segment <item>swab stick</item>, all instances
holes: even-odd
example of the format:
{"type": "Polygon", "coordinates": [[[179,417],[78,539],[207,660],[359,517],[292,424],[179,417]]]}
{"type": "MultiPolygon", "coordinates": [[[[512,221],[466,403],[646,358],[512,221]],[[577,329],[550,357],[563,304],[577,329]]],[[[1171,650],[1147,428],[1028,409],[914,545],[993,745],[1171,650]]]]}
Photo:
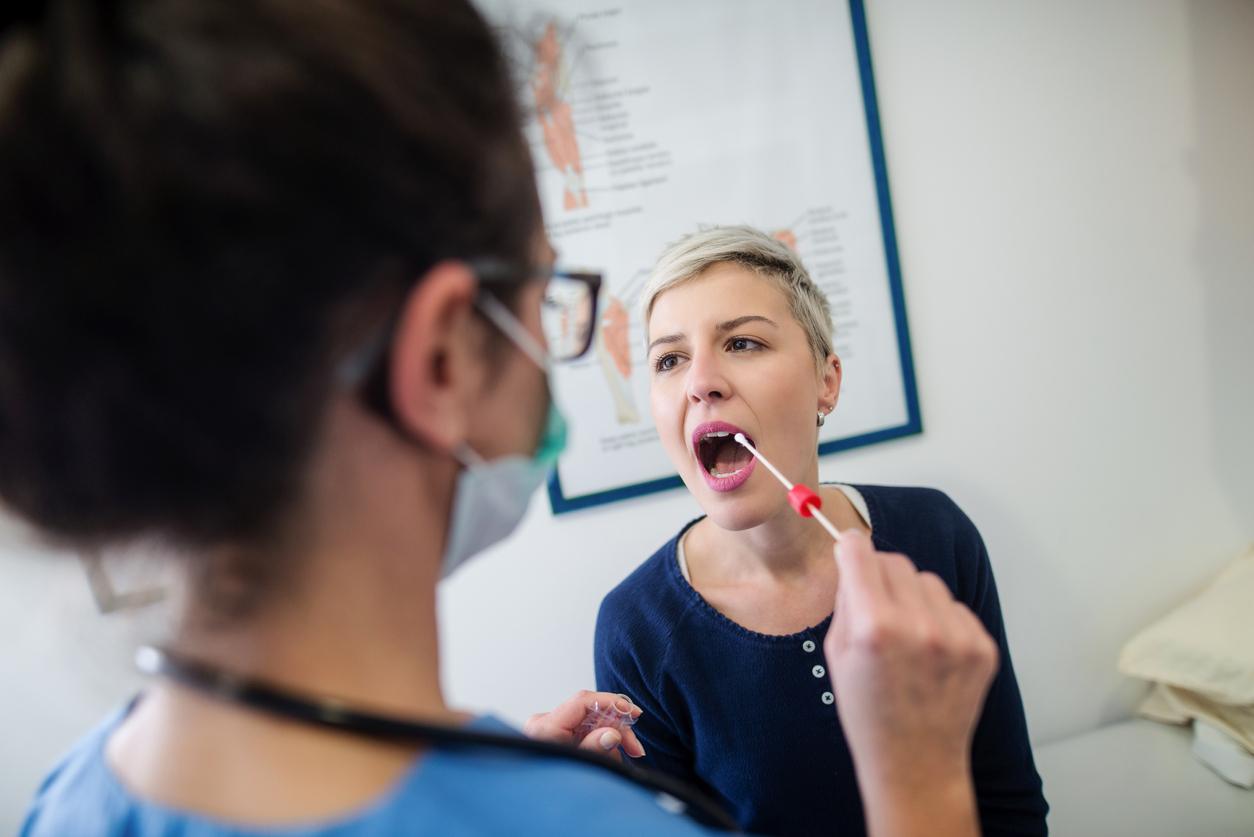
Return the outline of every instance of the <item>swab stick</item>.
{"type": "Polygon", "coordinates": [[[838,542],[842,539],[838,530],[821,512],[821,498],[812,490],[805,485],[792,483],[750,443],[743,433],[736,433],[733,437],[735,441],[743,446],[775,476],[787,489],[790,505],[801,517],[812,517],[838,542]]]}

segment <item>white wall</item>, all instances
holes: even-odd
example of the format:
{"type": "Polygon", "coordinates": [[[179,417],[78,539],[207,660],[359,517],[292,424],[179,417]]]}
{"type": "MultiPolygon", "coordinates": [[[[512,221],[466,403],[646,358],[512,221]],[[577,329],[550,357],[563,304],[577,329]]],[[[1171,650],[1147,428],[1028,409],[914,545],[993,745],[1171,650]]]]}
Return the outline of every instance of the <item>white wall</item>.
{"type": "MultiPolygon", "coordinates": [[[[1199,0],[1007,3],[874,0],[868,11],[925,428],[923,436],[823,459],[824,479],[938,485],[952,494],[981,527],[992,553],[1032,731],[1038,742],[1080,731],[1127,713],[1138,691],[1113,672],[1118,648],[1132,632],[1197,588],[1254,536],[1254,388],[1247,367],[1254,355],[1254,50],[1254,3],[1199,0]]],[[[592,682],[591,637],[599,597],[698,510],[682,491],[553,519],[539,500],[514,541],[473,563],[447,585],[442,595],[446,681],[453,700],[520,720],[592,682]]],[[[13,546],[0,550],[0,711],[7,728],[0,750],[0,831],[11,830],[41,771],[80,731],[132,689],[124,624],[95,616],[77,566],[13,546]]]]}
{"type": "MultiPolygon", "coordinates": [[[[1197,588],[1254,536],[1254,377],[1247,368],[1254,355],[1254,141],[1254,4],[1232,2],[932,2],[874,0],[868,14],[925,428],[924,436],[824,458],[823,478],[939,486],[956,498],[982,529],[992,554],[1033,737],[1042,742],[1128,714],[1140,691],[1115,673],[1117,651],[1131,634],[1197,588]]],[[[697,511],[683,491],[553,519],[538,501],[517,539],[452,580],[443,595],[447,675],[452,697],[520,719],[592,681],[591,632],[599,597],[697,511]]]]}
{"type": "Polygon", "coordinates": [[[0,717],[4,718],[0,750],[0,834],[13,834],[40,778],[75,740],[138,688],[140,680],[130,666],[134,624],[117,618],[98,616],[80,565],[72,556],[38,548],[14,525],[0,517],[0,717]]]}

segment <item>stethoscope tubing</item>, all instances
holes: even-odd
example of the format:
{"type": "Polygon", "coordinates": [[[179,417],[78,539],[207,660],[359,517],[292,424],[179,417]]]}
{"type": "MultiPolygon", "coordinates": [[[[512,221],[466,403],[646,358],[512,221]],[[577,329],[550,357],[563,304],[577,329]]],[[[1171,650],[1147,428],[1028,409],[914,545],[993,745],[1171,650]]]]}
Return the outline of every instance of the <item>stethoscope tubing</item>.
{"type": "Polygon", "coordinates": [[[297,694],[255,679],[238,676],[155,647],[144,646],[136,654],[137,665],[144,673],[163,677],[209,695],[290,720],[366,738],[396,742],[430,743],[440,747],[462,749],[487,748],[576,762],[608,772],[645,789],[668,797],[668,809],[682,808],[683,813],[703,825],[727,831],[740,831],[736,823],[717,803],[698,790],[666,774],[624,763],[566,744],[495,733],[446,726],[368,712],[332,698],[297,694]]]}

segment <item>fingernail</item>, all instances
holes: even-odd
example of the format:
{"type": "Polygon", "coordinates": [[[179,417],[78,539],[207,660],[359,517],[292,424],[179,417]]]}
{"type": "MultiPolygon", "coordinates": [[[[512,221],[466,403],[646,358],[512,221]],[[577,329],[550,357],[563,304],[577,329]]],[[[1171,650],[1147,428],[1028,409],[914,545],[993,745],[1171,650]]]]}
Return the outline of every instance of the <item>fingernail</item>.
{"type": "Polygon", "coordinates": [[[599,742],[600,746],[605,750],[609,751],[614,749],[618,744],[618,737],[614,732],[607,731],[600,737],[599,742]]]}
{"type": "Polygon", "coordinates": [[[626,714],[630,714],[634,711],[635,707],[628,703],[620,700],[615,702],[614,708],[618,713],[626,715],[626,714]]]}

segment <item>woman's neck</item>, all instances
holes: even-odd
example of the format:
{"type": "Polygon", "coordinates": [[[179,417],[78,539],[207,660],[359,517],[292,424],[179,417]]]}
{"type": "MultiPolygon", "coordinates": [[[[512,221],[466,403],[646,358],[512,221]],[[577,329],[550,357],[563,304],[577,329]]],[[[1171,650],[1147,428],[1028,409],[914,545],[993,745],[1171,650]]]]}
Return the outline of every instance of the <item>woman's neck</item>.
{"type": "Polygon", "coordinates": [[[347,544],[319,555],[301,554],[302,572],[287,591],[276,590],[238,625],[222,625],[221,620],[190,613],[171,643],[181,654],[224,670],[258,678],[293,691],[326,696],[376,711],[441,720],[449,716],[440,687],[435,585],[438,556],[406,555],[409,560],[379,561],[370,555],[370,546],[358,543],[355,548],[347,544]]]}
{"type": "MultiPolygon", "coordinates": [[[[207,665],[259,679],[296,693],[333,697],[361,710],[447,724],[466,720],[446,706],[440,686],[436,596],[443,539],[429,536],[445,529],[457,466],[442,458],[424,458],[357,428],[352,446],[330,446],[341,455],[316,463],[296,536],[262,554],[236,553],[234,559],[271,560],[291,573],[267,590],[248,616],[232,622],[205,617],[193,607],[172,642],[177,651],[207,665]]],[[[296,723],[159,680],[108,741],[108,760],[127,786],[144,797],[181,808],[250,823],[283,823],[349,811],[373,800],[413,763],[416,747],[383,743],[296,723]]]]}
{"type": "Polygon", "coordinates": [[[191,611],[175,641],[180,651],[210,664],[273,680],[289,688],[321,693],[384,710],[440,718],[448,714],[440,688],[436,605],[443,539],[429,536],[445,528],[458,466],[449,457],[425,457],[407,467],[396,467],[396,458],[408,453],[381,430],[374,440],[361,427],[340,428],[357,441],[352,447],[327,445],[331,453],[314,465],[309,491],[286,529],[290,534],[262,554],[232,556],[246,561],[271,561],[288,574],[266,588],[249,617],[227,626],[191,611]]]}
{"type": "MultiPolygon", "coordinates": [[[[811,576],[817,573],[826,576],[834,571],[831,537],[815,521],[801,517],[786,504],[781,504],[776,512],[757,526],[739,531],[725,530],[707,520],[698,542],[700,551],[708,556],[720,556],[715,570],[728,576],[768,575],[779,580],[811,576]]],[[[829,487],[819,487],[825,515],[840,529],[855,528],[869,531],[857,510],[841,490],[829,487]]]]}

